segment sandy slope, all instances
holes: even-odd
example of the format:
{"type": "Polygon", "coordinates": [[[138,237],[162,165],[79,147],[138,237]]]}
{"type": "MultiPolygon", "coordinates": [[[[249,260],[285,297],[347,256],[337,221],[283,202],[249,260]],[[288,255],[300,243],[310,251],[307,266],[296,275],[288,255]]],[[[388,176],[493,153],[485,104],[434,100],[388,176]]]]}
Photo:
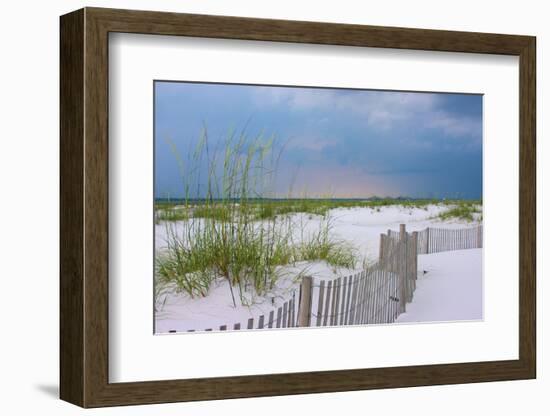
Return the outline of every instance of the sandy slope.
{"type": "Polygon", "coordinates": [[[397,322],[418,322],[441,321],[472,320],[482,319],[482,306],[483,282],[481,277],[482,263],[482,249],[471,249],[439,253],[419,256],[419,275],[413,301],[406,306],[406,312],[398,317],[397,322]]]}

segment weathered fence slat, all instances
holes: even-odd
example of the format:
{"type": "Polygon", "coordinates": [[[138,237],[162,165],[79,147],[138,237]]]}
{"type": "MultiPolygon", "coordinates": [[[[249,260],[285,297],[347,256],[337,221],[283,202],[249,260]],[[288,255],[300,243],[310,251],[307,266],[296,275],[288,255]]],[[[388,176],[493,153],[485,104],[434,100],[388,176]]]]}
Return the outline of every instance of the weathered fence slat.
{"type": "Polygon", "coordinates": [[[295,291],[293,291],[293,294],[291,299],[290,302],[291,307],[289,315],[289,327],[294,327],[296,326],[295,311],[296,306],[295,303],[296,303],[295,298],[295,291]]]}
{"type": "Polygon", "coordinates": [[[381,320],[383,323],[387,323],[391,322],[388,315],[389,297],[389,282],[385,279],[385,275],[382,272],[378,273],[382,286],[381,303],[381,320]]]}
{"type": "Polygon", "coordinates": [[[365,293],[364,298],[364,302],[361,313],[361,319],[363,324],[368,323],[368,315],[369,309],[373,303],[372,294],[370,290],[370,283],[372,280],[374,274],[378,273],[378,269],[369,268],[365,273],[364,278],[364,287],[363,289],[365,293]]]}
{"type": "Polygon", "coordinates": [[[371,324],[375,322],[376,298],[375,293],[376,277],[380,270],[376,270],[373,272],[369,273],[368,286],[369,297],[368,314],[367,323],[371,324]]]}
{"type": "Polygon", "coordinates": [[[338,313],[340,297],[341,282],[342,278],[338,278],[335,283],[336,287],[336,291],[333,300],[332,314],[333,318],[331,322],[331,325],[338,325],[338,319],[339,313],[338,313]]]}
{"type": "Polygon", "coordinates": [[[357,273],[359,274],[356,274],[358,280],[357,283],[357,298],[356,305],[354,313],[354,323],[356,324],[360,324],[360,317],[362,302],[363,292],[362,287],[363,281],[362,277],[362,273],[357,273]]]}
{"type": "Polygon", "coordinates": [[[366,312],[370,302],[368,288],[368,279],[372,271],[368,269],[362,272],[362,284],[363,300],[361,305],[360,316],[360,320],[361,324],[366,324],[366,312]]]}
{"type": "Polygon", "coordinates": [[[326,325],[330,322],[328,321],[330,310],[330,302],[332,290],[332,281],[328,281],[326,292],[323,320],[323,326],[328,326],[326,325]]]}
{"type": "Polygon", "coordinates": [[[316,321],[316,326],[321,326],[322,322],[323,305],[325,288],[325,282],[326,281],[322,280],[320,281],[319,290],[318,303],[316,321]]]}
{"type": "Polygon", "coordinates": [[[333,281],[332,294],[331,303],[330,307],[328,324],[331,326],[335,325],[334,324],[335,316],[335,303],[336,299],[337,281],[333,281]]]}
{"type": "Polygon", "coordinates": [[[297,326],[302,327],[309,327],[311,324],[311,311],[312,303],[313,283],[313,279],[309,276],[303,276],[300,288],[300,292],[298,312],[297,326]]]}
{"type": "Polygon", "coordinates": [[[347,286],[347,293],[346,306],[344,319],[344,323],[345,325],[349,325],[349,317],[351,301],[352,286],[351,288],[352,280],[352,276],[348,276],[347,286]]]}
{"type": "Polygon", "coordinates": [[[355,318],[357,303],[357,298],[358,292],[357,288],[358,284],[358,280],[357,275],[354,275],[352,279],[352,287],[353,291],[352,298],[350,316],[350,325],[354,325],[356,323],[355,318]]]}
{"type": "Polygon", "coordinates": [[[381,274],[376,274],[376,287],[377,285],[376,294],[377,299],[376,306],[376,323],[384,323],[383,316],[383,304],[385,303],[385,299],[383,297],[384,282],[383,282],[381,274]]]}
{"type": "Polygon", "coordinates": [[[340,304],[340,311],[339,324],[341,325],[345,325],[345,313],[346,311],[345,306],[346,298],[346,294],[348,290],[348,278],[346,275],[343,279],[342,288],[341,294],[342,293],[340,304]]]}

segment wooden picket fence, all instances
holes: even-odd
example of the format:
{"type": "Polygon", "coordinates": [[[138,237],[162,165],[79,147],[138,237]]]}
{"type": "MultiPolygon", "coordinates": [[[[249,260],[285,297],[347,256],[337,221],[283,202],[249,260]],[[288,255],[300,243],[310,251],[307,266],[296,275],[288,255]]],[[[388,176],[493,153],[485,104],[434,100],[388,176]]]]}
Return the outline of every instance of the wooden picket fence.
{"type": "MultiPolygon", "coordinates": [[[[245,325],[238,323],[223,325],[213,330],[229,330],[356,325],[392,323],[398,316],[406,311],[406,304],[412,301],[416,287],[419,254],[429,254],[453,250],[481,248],[483,243],[483,230],[481,225],[464,229],[450,229],[428,228],[410,233],[406,231],[405,225],[401,223],[399,231],[388,230],[387,234],[380,234],[379,258],[377,262],[369,266],[364,270],[355,274],[335,279],[318,279],[308,276],[304,276],[298,291],[294,290],[290,292],[290,298],[267,313],[254,318],[249,318],[245,325]]],[[[205,330],[212,331],[213,327],[205,330]]]]}
{"type": "Polygon", "coordinates": [[[460,229],[443,229],[430,227],[423,230],[418,233],[419,242],[418,247],[418,254],[429,254],[447,251],[477,248],[483,248],[483,226],[479,225],[475,227],[460,229]]]}
{"type": "MultiPolygon", "coordinates": [[[[274,308],[267,313],[254,318],[249,318],[244,326],[240,321],[231,325],[224,324],[219,326],[219,328],[208,328],[203,330],[206,331],[221,330],[219,331],[249,329],[288,328],[295,327],[297,320],[297,310],[296,295],[297,291],[295,289],[290,292],[290,298],[284,302],[278,308],[274,308]]],[[[196,332],[192,329],[186,332],[196,332]]]]}
{"type": "Polygon", "coordinates": [[[299,313],[301,320],[297,321],[297,326],[333,326],[390,323],[394,321],[401,313],[405,312],[406,304],[411,301],[416,287],[417,271],[417,252],[418,232],[407,233],[404,225],[400,225],[400,232],[390,237],[391,232],[380,236],[380,252],[378,261],[361,272],[351,276],[341,277],[334,280],[314,280],[306,277],[302,280],[299,308],[300,312],[309,308],[309,313],[299,313]],[[305,298],[311,297],[312,301],[301,302],[305,298]]]}

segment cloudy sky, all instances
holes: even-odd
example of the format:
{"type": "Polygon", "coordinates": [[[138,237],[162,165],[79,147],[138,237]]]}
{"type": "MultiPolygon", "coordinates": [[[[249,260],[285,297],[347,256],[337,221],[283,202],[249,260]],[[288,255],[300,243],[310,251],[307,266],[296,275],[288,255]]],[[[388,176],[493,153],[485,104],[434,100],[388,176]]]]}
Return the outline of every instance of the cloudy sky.
{"type": "Polygon", "coordinates": [[[454,198],[482,198],[482,95],[477,95],[315,88],[280,87],[172,82],[155,82],[155,197],[182,197],[181,175],[174,149],[182,160],[187,157],[206,125],[211,149],[218,148],[230,132],[244,130],[250,137],[262,133],[267,137],[273,135],[277,144],[285,149],[278,163],[278,175],[274,191],[277,196],[286,196],[290,186],[295,197],[304,194],[314,197],[330,195],[335,197],[356,198],[375,196],[391,196],[454,198]]]}

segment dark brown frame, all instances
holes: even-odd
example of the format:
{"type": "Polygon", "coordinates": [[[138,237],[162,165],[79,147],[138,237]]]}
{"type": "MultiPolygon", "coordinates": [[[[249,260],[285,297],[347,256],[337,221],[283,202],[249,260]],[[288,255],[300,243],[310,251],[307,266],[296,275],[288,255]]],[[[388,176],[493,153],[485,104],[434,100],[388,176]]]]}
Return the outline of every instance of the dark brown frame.
{"type": "Polygon", "coordinates": [[[528,379],[536,377],[536,208],[535,145],[536,111],[536,38],[527,36],[444,31],[232,17],[91,8],[85,8],[63,16],[60,20],[61,111],[60,196],[60,398],[80,406],[89,407],[328,392],[430,385],[528,379]],[[117,32],[357,46],[511,55],[519,56],[520,75],[519,132],[520,175],[519,330],[519,360],[328,371],[127,383],[108,383],[108,73],[108,32],[117,32]]]}

